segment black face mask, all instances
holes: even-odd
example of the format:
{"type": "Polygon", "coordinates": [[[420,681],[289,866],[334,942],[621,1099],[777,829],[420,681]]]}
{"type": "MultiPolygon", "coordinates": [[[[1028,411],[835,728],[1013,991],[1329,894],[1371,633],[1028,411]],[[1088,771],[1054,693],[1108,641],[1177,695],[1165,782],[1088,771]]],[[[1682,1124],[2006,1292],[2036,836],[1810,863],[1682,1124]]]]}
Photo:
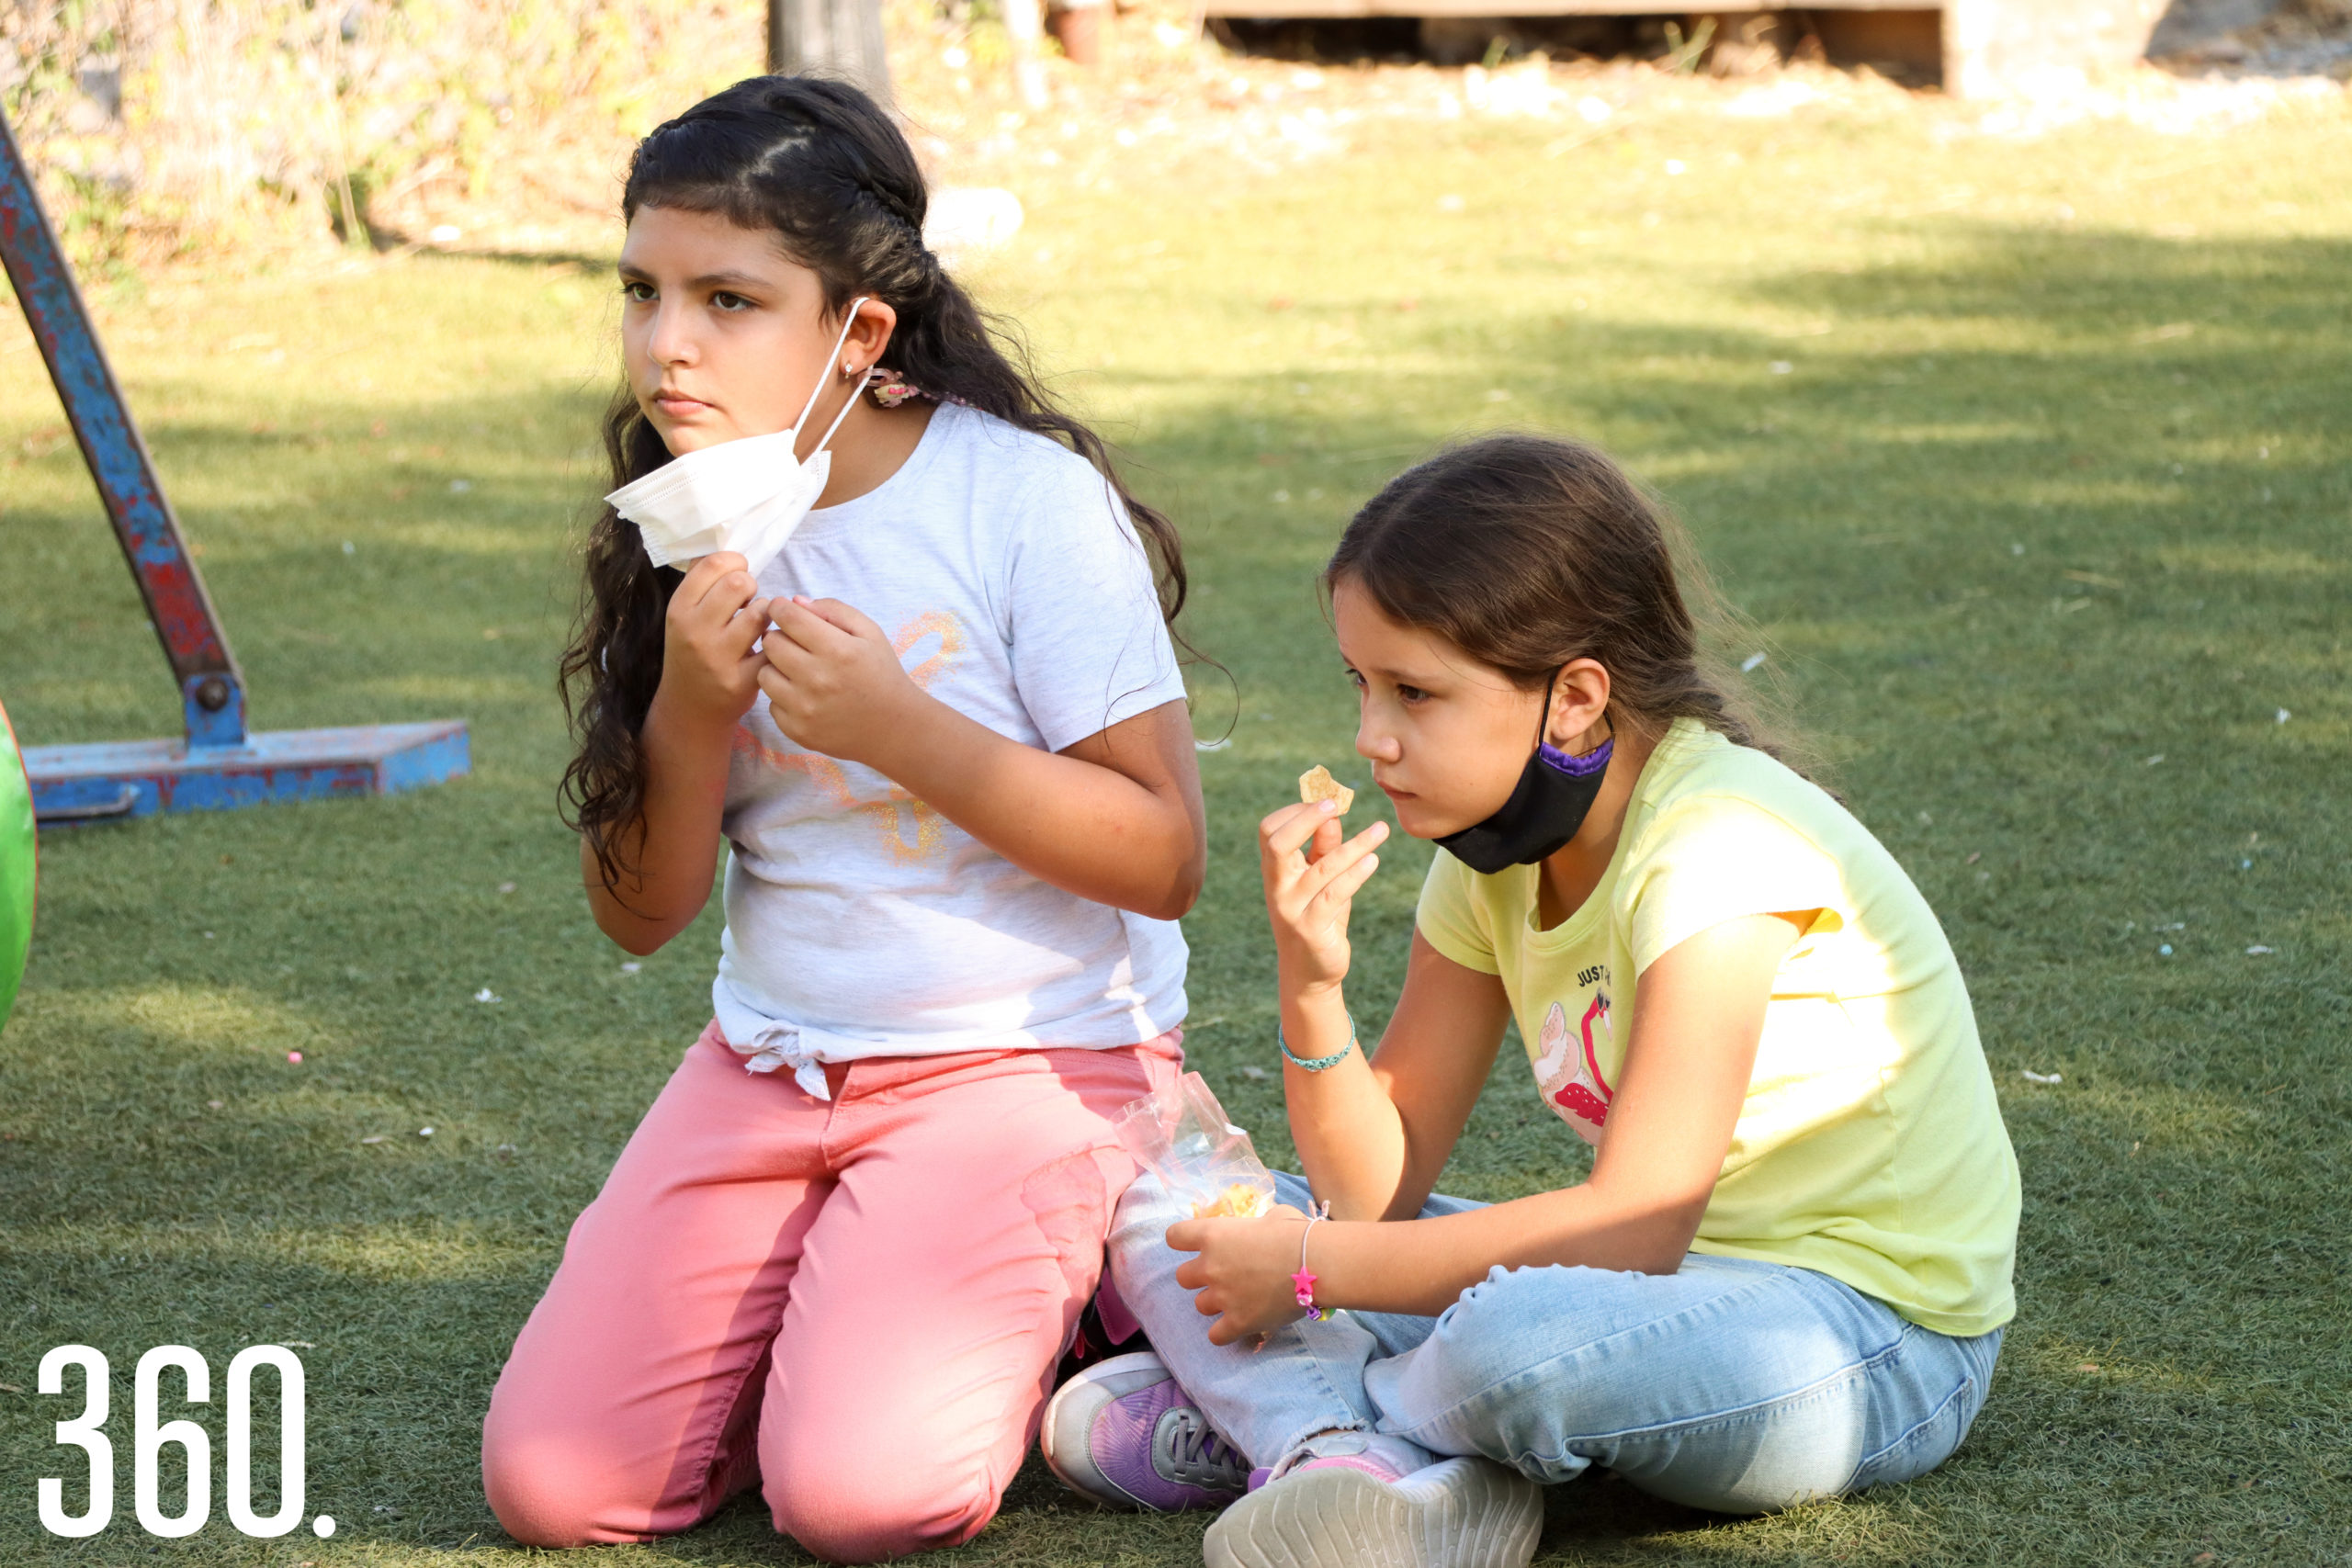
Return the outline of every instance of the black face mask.
{"type": "Polygon", "coordinates": [[[1512,795],[1497,812],[1476,824],[1433,840],[1478,874],[1494,874],[1512,865],[1532,863],[1561,849],[1576,835],[1600,790],[1613,749],[1613,735],[1586,757],[1573,757],[1544,741],[1542,729],[1548,719],[1552,683],[1547,682],[1543,716],[1539,721],[1536,750],[1526,763],[1512,795]]]}

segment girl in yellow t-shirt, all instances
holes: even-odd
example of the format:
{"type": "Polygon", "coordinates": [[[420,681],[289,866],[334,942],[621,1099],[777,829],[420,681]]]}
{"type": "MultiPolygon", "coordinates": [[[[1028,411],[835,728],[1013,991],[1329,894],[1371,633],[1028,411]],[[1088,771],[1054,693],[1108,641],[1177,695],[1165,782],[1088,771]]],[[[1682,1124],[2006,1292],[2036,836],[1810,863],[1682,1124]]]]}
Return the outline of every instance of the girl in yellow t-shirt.
{"type": "Polygon", "coordinates": [[[1343,998],[1351,897],[1374,873],[1385,823],[1344,840],[1331,802],[1284,807],[1261,823],[1262,871],[1278,953],[1285,1096],[1306,1179],[1282,1178],[1285,1204],[1262,1219],[1186,1219],[1148,1177],[1123,1201],[1112,1245],[1114,1280],[1158,1352],[1092,1368],[1057,1393],[1046,1423],[1046,1455],[1066,1480],[1111,1502],[1167,1506],[1229,1498],[1243,1460],[1258,1473],[1207,1535],[1208,1562],[1305,1568],[1375,1560],[1473,1568],[1525,1563],[1542,1521],[1537,1488],[1600,1465],[1665,1498],[1749,1514],[1923,1474],[1955,1450],[1983,1403],[2012,1301],[2018,1177],[1956,961],[1930,909],[1891,855],[1835,800],[1765,751],[1702,669],[1662,518],[1605,456],[1566,441],[1509,435],[1457,448],[1397,478],[1353,519],[1326,570],[1339,643],[1362,700],[1357,745],[1405,831],[1442,846],[1423,888],[1405,991],[1374,1056],[1362,1050],[1343,998]],[[1598,1151],[1587,1181],[1487,1206],[1431,1195],[1515,1017],[1542,1103],[1598,1151]]]}

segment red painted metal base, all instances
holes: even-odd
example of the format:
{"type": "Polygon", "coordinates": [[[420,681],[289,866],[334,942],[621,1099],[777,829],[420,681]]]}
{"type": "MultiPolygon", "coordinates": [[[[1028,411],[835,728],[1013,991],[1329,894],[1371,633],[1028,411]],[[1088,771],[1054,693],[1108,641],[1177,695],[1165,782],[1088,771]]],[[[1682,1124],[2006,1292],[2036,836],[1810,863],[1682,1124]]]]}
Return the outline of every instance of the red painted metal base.
{"type": "Polygon", "coordinates": [[[129,818],[165,812],[231,809],[262,803],[401,793],[465,774],[469,769],[469,739],[463,721],[252,733],[242,745],[211,746],[158,739],[25,748],[23,758],[31,784],[35,817],[42,826],[129,818]]]}

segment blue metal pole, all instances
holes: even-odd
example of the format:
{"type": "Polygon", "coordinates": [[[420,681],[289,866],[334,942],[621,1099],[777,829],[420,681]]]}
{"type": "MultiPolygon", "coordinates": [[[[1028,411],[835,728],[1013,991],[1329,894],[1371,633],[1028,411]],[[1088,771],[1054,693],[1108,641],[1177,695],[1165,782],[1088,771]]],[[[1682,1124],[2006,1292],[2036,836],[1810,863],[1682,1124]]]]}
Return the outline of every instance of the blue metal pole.
{"type": "Polygon", "coordinates": [[[0,256],[44,356],[102,501],[142,595],[182,694],[187,742],[193,748],[240,746],[247,733],[243,678],[209,596],[99,342],[4,113],[0,113],[0,256]]]}
{"type": "Polygon", "coordinates": [[[268,802],[401,793],[466,774],[471,766],[469,728],[456,720],[248,734],[243,678],[203,581],[99,343],[4,113],[0,115],[0,255],[40,349],[181,690],[187,739],[28,747],[22,752],[34,817],[44,825],[107,820],[175,811],[230,809],[268,802]]]}

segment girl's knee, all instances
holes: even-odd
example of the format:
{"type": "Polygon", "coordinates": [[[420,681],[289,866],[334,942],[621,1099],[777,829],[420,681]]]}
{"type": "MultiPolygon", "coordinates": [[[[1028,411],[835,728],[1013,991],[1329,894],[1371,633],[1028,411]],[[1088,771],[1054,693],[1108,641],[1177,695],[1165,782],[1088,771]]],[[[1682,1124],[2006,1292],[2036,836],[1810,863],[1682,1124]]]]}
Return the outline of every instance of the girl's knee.
{"type": "Polygon", "coordinates": [[[831,1462],[802,1463],[768,1481],[765,1493],[776,1529],[824,1561],[840,1563],[880,1563],[927,1551],[961,1545],[978,1533],[997,1511],[1001,1493],[979,1475],[944,1476],[910,1461],[910,1454],[897,1451],[861,1457],[843,1453],[831,1462]]]}
{"type": "MultiPolygon", "coordinates": [[[[551,1548],[648,1541],[690,1528],[705,1517],[723,1493],[675,1495],[671,1489],[676,1455],[633,1443],[625,1427],[610,1420],[581,1419],[576,1412],[532,1407],[527,1401],[503,1397],[503,1389],[494,1393],[483,1430],[481,1470],[485,1497],[503,1529],[524,1545],[551,1548]]],[[[733,1475],[733,1485],[745,1484],[749,1476],[733,1475]]]]}
{"type": "Polygon", "coordinates": [[[547,1548],[568,1548],[627,1539],[600,1529],[596,1469],[558,1437],[548,1442],[497,1440],[486,1436],[482,1456],[483,1490],[492,1510],[507,1534],[522,1545],[547,1548]]]}

